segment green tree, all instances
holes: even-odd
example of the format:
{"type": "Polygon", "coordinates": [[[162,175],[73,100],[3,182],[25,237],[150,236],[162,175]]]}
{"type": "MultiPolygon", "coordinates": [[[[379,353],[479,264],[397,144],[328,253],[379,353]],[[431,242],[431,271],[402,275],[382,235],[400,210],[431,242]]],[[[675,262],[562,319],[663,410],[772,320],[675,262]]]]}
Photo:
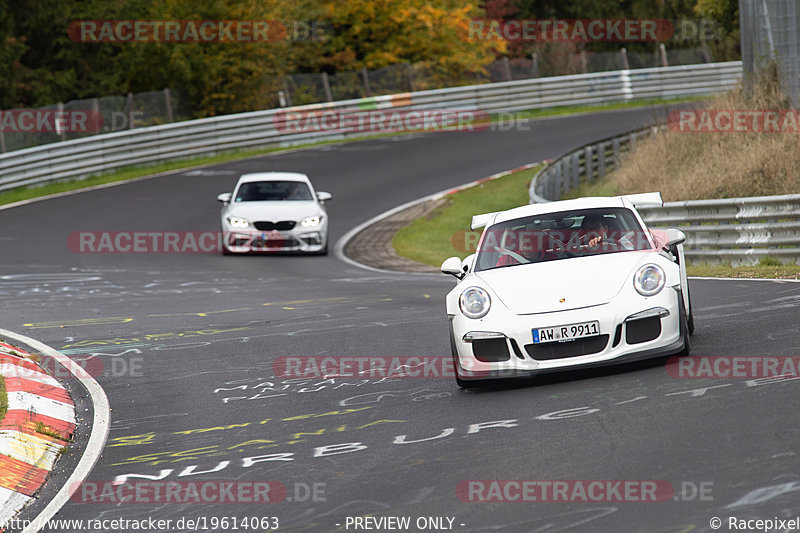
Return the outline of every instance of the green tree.
{"type": "MultiPolygon", "coordinates": [[[[209,116],[268,108],[288,67],[288,41],[279,34],[269,33],[271,41],[211,42],[142,42],[129,44],[123,56],[126,63],[130,65],[129,82],[132,91],[144,91],[169,87],[178,89],[185,95],[196,116],[209,116]]],[[[271,22],[285,19],[279,0],[243,3],[235,0],[219,0],[212,2],[193,0],[166,0],[151,3],[147,16],[150,20],[187,20],[270,21],[273,28],[279,25],[271,22]]]]}
{"type": "Polygon", "coordinates": [[[739,7],[738,0],[697,0],[694,10],[697,15],[704,19],[711,20],[718,24],[721,29],[721,38],[710,44],[714,52],[715,59],[724,60],[736,60],[741,58],[741,45],[739,21],[739,7]]]}
{"type": "Polygon", "coordinates": [[[123,11],[129,11],[133,1],[119,2],[108,2],[104,0],[69,1],[55,0],[29,0],[25,2],[6,2],[8,21],[13,37],[27,45],[18,68],[18,87],[15,106],[42,106],[65,100],[121,93],[125,91],[125,72],[116,61],[122,46],[108,43],[94,44],[76,42],[70,39],[68,29],[71,22],[86,18],[102,19],[118,17],[123,11]]]}
{"type": "Polygon", "coordinates": [[[14,36],[12,20],[8,12],[7,0],[1,0],[0,5],[0,109],[6,109],[17,106],[18,100],[18,86],[20,82],[21,59],[27,47],[24,40],[14,36]]]}

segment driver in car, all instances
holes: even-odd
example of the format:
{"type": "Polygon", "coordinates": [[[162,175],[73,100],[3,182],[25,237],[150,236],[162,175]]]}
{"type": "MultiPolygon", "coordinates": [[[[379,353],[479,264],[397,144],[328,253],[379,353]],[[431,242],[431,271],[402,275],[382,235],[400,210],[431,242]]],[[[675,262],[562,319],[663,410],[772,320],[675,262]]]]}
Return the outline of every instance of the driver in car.
{"type": "Polygon", "coordinates": [[[594,214],[589,214],[584,217],[581,225],[581,229],[583,233],[582,241],[590,247],[594,248],[601,244],[607,236],[608,229],[608,225],[606,224],[602,215],[594,214]]]}

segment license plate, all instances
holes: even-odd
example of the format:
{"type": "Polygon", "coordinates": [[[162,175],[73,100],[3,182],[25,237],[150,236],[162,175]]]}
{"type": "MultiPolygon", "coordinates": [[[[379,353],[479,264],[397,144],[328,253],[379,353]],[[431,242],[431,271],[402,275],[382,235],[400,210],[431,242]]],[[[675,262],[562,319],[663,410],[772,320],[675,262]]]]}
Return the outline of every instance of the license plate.
{"type": "Polygon", "coordinates": [[[586,337],[595,336],[600,334],[598,321],[586,322],[548,328],[533,329],[532,331],[534,344],[559,341],[566,341],[586,337]]]}
{"type": "Polygon", "coordinates": [[[288,239],[288,237],[277,231],[272,231],[270,232],[263,232],[252,241],[252,246],[259,247],[284,247],[288,239]]]}

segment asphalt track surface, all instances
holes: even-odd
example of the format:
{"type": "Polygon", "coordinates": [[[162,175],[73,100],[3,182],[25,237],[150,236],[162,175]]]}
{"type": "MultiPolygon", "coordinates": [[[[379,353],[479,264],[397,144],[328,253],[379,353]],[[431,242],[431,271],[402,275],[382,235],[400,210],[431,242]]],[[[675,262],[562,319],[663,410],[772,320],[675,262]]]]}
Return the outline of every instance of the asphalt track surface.
{"type": "MultiPolygon", "coordinates": [[[[380,273],[345,264],[335,257],[228,257],[217,254],[79,254],[66,247],[70,232],[218,230],[216,194],[230,190],[240,173],[263,169],[308,172],[318,189],[331,192],[332,242],[356,225],[401,203],[526,163],[553,157],[583,143],[622,132],[652,121],[654,111],[645,108],[532,122],[529,130],[403,136],[278,154],[67,196],[0,211],[0,326],[38,339],[72,356],[101,361],[105,372],[98,378],[113,408],[109,443],[88,481],[109,482],[131,473],[173,482],[276,481],[288,488],[285,500],[273,504],[68,503],[57,518],[93,519],[206,518],[209,531],[234,530],[210,524],[213,517],[278,517],[281,531],[346,531],[347,517],[410,517],[413,532],[419,517],[450,517],[454,531],[596,531],[669,532],[709,531],[712,517],[742,519],[793,517],[800,513],[798,382],[671,378],[662,359],[632,366],[554,375],[479,391],[461,391],[451,378],[386,380],[349,378],[286,380],[275,376],[273,362],[281,356],[450,356],[443,298],[454,282],[445,276],[380,273]],[[458,486],[466,480],[665,480],[675,489],[675,496],[664,502],[470,502],[459,499],[458,486]]],[[[800,284],[784,282],[695,280],[691,282],[697,328],[692,355],[797,355],[800,344],[800,284]]]]}

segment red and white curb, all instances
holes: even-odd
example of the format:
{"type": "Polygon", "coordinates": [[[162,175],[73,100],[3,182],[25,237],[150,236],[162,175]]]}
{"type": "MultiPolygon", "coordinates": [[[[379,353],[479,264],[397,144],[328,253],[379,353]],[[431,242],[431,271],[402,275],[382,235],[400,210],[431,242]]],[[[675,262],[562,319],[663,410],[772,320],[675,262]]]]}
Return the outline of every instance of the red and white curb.
{"type": "MultiPolygon", "coordinates": [[[[79,364],[47,345],[29,337],[0,328],[0,338],[13,339],[60,363],[87,391],[93,412],[90,433],[84,450],[72,472],[53,497],[23,531],[23,533],[34,533],[45,527],[47,523],[68,501],[75,488],[87,477],[99,458],[107,440],[110,426],[110,407],[105,393],[100,386],[79,364]]],[[[25,398],[30,400],[31,396],[23,396],[28,390],[9,392],[9,403],[18,392],[23,394],[19,404],[9,405],[9,414],[19,405],[23,405],[25,414],[33,413],[27,409],[32,406],[34,411],[45,405],[44,410],[35,413],[43,423],[51,422],[50,427],[57,431],[61,427],[61,435],[73,432],[75,425],[74,411],[70,419],[64,408],[56,405],[67,405],[64,396],[57,396],[53,384],[52,378],[43,373],[38,366],[32,368],[30,363],[19,365],[17,359],[10,362],[3,361],[0,370],[7,378],[10,373],[12,380],[6,379],[6,387],[17,376],[23,385],[37,387],[31,394],[44,398],[33,404],[24,404],[25,398]]],[[[20,490],[10,489],[0,497],[0,525],[16,513],[32,496],[20,490]]],[[[52,465],[53,454],[40,449],[38,453],[34,450],[31,457],[38,461],[38,466],[52,465]]],[[[61,448],[60,443],[56,448],[56,453],[61,448]]],[[[35,467],[35,462],[25,463],[35,467]]],[[[7,473],[3,467],[0,472],[7,473]]],[[[0,348],[7,350],[7,345],[0,348]]]]}
{"type": "Polygon", "coordinates": [[[7,413],[0,423],[0,526],[13,517],[35,494],[44,484],[58,456],[60,449],[68,444],[75,428],[75,410],[73,401],[63,386],[30,359],[31,354],[17,347],[0,342],[0,373],[4,378],[8,401],[7,413]]]}

